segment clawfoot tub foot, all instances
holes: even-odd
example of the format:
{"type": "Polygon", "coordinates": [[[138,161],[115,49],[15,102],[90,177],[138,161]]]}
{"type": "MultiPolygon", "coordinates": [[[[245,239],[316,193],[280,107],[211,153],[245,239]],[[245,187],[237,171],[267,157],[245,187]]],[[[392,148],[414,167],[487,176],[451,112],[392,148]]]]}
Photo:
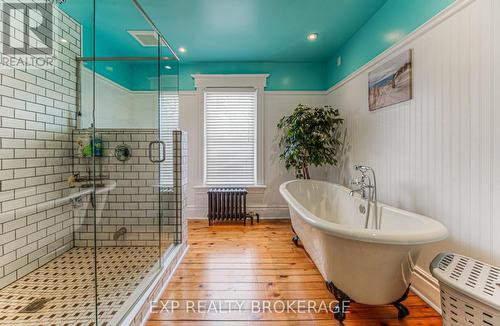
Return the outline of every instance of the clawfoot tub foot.
{"type": "Polygon", "coordinates": [[[402,301],[403,301],[407,298],[409,293],[410,287],[408,287],[408,288],[400,299],[393,303],[393,305],[397,308],[398,312],[398,319],[403,319],[409,315],[410,313],[406,306],[404,305],[403,305],[402,301]]]}
{"type": "Polygon", "coordinates": [[[294,229],[292,225],[291,226],[292,231],[294,234],[293,238],[292,236],[292,242],[296,245],[294,246],[299,246],[298,244],[299,238],[294,229]]]}
{"type": "Polygon", "coordinates": [[[403,304],[399,302],[400,303],[394,303],[393,305],[397,308],[398,312],[398,319],[403,319],[407,316],[409,315],[409,311],[403,304]]]}
{"type": "Polygon", "coordinates": [[[339,303],[336,304],[334,308],[334,317],[337,321],[342,322],[345,320],[346,316],[346,308],[344,308],[344,304],[339,302],[339,303]]]}
{"type": "Polygon", "coordinates": [[[343,292],[339,289],[330,281],[326,281],[326,286],[328,290],[332,293],[337,300],[338,301],[335,305],[333,309],[334,317],[337,321],[342,322],[345,320],[348,307],[349,307],[351,301],[349,297],[343,292]]]}

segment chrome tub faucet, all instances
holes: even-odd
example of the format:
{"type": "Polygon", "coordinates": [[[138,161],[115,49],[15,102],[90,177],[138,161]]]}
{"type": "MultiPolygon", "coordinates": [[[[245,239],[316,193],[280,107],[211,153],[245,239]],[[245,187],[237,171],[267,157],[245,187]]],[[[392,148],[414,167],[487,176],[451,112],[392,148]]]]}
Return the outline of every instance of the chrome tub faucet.
{"type": "Polygon", "coordinates": [[[351,185],[359,187],[356,189],[351,190],[349,194],[352,196],[355,193],[359,193],[362,199],[367,199],[367,206],[365,220],[365,228],[368,228],[369,219],[370,215],[370,209],[372,202],[374,206],[374,214],[375,228],[380,230],[380,222],[378,216],[378,204],[377,193],[376,180],[375,173],[373,169],[367,166],[355,165],[353,168],[361,173],[361,179],[355,179],[351,181],[351,185]],[[370,172],[371,176],[367,174],[370,172]]]}

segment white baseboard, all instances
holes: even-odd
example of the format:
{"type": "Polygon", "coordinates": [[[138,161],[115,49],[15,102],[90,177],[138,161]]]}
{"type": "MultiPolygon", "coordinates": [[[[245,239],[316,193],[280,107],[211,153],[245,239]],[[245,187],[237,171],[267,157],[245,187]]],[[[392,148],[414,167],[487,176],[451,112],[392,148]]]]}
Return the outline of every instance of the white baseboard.
{"type": "MultiPolygon", "coordinates": [[[[290,219],[290,217],[289,216],[283,217],[278,217],[266,216],[262,217],[261,215],[260,220],[279,220],[290,219]]],[[[191,220],[207,220],[207,218],[206,216],[202,217],[191,216],[186,219],[191,220]]]]}
{"type": "Polygon", "coordinates": [[[412,291],[436,311],[441,314],[440,293],[439,285],[436,279],[424,270],[418,266],[415,266],[414,271],[412,277],[412,285],[411,287],[412,291]]]}
{"type": "MultiPolygon", "coordinates": [[[[261,219],[289,219],[289,210],[288,206],[253,206],[249,205],[246,211],[258,213],[261,219]]],[[[187,206],[186,213],[189,219],[202,219],[206,218],[207,214],[207,208],[204,206],[196,206],[187,206]]]]}

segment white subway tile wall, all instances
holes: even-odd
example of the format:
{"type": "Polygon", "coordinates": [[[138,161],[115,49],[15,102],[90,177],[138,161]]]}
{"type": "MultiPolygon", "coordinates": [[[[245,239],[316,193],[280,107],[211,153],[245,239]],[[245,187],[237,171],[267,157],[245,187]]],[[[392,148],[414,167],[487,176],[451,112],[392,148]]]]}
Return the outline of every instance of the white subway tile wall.
{"type": "MultiPolygon", "coordinates": [[[[80,25],[58,10],[54,8],[53,17],[54,26],[52,35],[47,29],[45,37],[54,38],[54,67],[50,69],[11,69],[1,68],[0,73],[0,253],[0,289],[68,250],[73,246],[73,214],[71,205],[56,206],[53,200],[64,196],[68,189],[67,179],[71,172],[71,132],[76,126],[76,66],[76,57],[80,55],[80,25]],[[67,43],[56,44],[60,38],[67,39],[67,43]]],[[[15,33],[15,38],[24,38],[23,33],[15,33]]],[[[6,9],[6,13],[14,12],[6,9]]],[[[11,15],[11,20],[17,19],[11,15]]],[[[5,9],[5,4],[0,10],[5,9]]]]}
{"type": "MultiPolygon", "coordinates": [[[[167,247],[174,242],[176,231],[176,209],[180,210],[173,189],[163,189],[160,194],[159,165],[150,161],[149,156],[149,143],[158,139],[158,132],[153,129],[96,129],[96,134],[100,135],[102,141],[103,157],[96,158],[96,178],[103,177],[102,183],[116,183],[116,188],[106,195],[97,195],[96,226],[95,226],[97,246],[157,246],[161,235],[162,247],[167,247]],[[115,158],[114,153],[115,146],[127,143],[131,148],[131,158],[123,162],[115,158]],[[116,241],[114,238],[114,233],[123,227],[128,231],[116,241]],[[162,214],[162,226],[160,234],[159,223],[160,207],[162,214]]],[[[74,238],[75,246],[93,246],[94,232],[94,210],[88,203],[84,203],[83,207],[75,213],[74,230],[74,238]]],[[[92,163],[92,158],[82,157],[75,142],[74,151],[74,170],[83,178],[88,178],[92,163]]],[[[73,136],[75,140],[88,133],[88,130],[75,130],[73,136]]],[[[172,152],[165,155],[174,155],[172,152]]]]}
{"type": "MultiPolygon", "coordinates": [[[[161,193],[162,211],[162,248],[158,247],[158,240],[149,241],[149,231],[156,237],[159,229],[158,208],[157,166],[148,160],[143,159],[149,140],[154,140],[157,134],[155,130],[98,130],[103,139],[104,157],[99,159],[102,167],[103,175],[109,176],[113,173],[133,173],[138,169],[145,173],[151,173],[145,180],[134,179],[130,182],[123,182],[127,186],[119,186],[97,204],[98,217],[97,248],[99,316],[99,323],[116,325],[123,316],[117,313],[125,308],[133,306],[133,293],[149,274],[153,272],[161,252],[165,258],[167,247],[174,243],[179,245],[169,265],[163,267],[156,280],[151,283],[152,291],[139,310],[132,317],[132,325],[141,325],[148,315],[150,302],[157,299],[161,290],[173,272],[173,268],[186,248],[187,238],[186,200],[187,188],[187,135],[175,130],[173,137],[173,154],[174,161],[173,178],[175,182],[173,188],[161,193]],[[113,157],[114,139],[120,138],[132,147],[132,158],[126,162],[120,162],[113,157]],[[131,238],[114,242],[109,241],[114,231],[123,225],[132,229],[139,226],[141,231],[131,238]],[[127,218],[120,219],[121,223],[117,225],[110,224],[110,220],[104,216],[113,216],[129,210],[133,216],[143,216],[143,218],[132,217],[131,221],[145,221],[151,224],[127,224],[127,218]],[[142,188],[154,188],[149,202],[138,194],[142,188]],[[126,202],[108,202],[108,198],[114,200],[123,193],[127,193],[126,202]],[[133,210],[111,208],[116,203],[125,205],[132,204],[133,210]],[[144,203],[153,203],[147,208],[135,210],[144,203]],[[147,218],[148,214],[154,215],[154,219],[147,218]]],[[[75,216],[80,212],[84,214],[82,218],[75,217],[74,223],[75,247],[33,272],[17,280],[11,278],[11,283],[0,291],[0,324],[19,325],[58,325],[62,323],[81,325],[93,325],[95,320],[94,300],[93,241],[77,240],[86,234],[81,228],[91,228],[93,224],[92,209],[88,209],[88,202],[80,209],[75,210],[75,216]],[[50,304],[38,311],[34,320],[32,315],[21,312],[42,287],[50,296],[50,304]],[[74,284],[69,289],[67,284],[74,284]],[[87,226],[86,219],[91,221],[87,226]]],[[[3,229],[26,234],[34,241],[44,236],[36,231],[36,225],[51,225],[45,214],[36,213],[2,224],[3,229]],[[20,228],[29,220],[34,222],[20,228]]],[[[28,241],[33,243],[18,260],[13,252],[1,258],[7,262],[5,269],[22,271],[33,268],[25,261],[36,252],[36,242],[28,241]]],[[[85,172],[90,165],[91,159],[75,156],[75,170],[85,172]]],[[[7,242],[4,247],[16,243],[16,234],[0,239],[7,242]]],[[[120,185],[124,179],[116,178],[113,181],[120,185]]],[[[75,137],[87,131],[75,130],[75,137]]]]}

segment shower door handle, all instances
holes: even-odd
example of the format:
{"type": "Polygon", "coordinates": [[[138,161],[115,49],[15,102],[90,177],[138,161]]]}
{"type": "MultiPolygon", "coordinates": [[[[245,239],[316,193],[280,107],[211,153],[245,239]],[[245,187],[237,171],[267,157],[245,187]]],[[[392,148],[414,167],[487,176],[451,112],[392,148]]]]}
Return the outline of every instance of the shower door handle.
{"type": "Polygon", "coordinates": [[[154,163],[160,163],[165,161],[166,157],[166,146],[164,141],[153,141],[149,143],[149,160],[154,163]],[[154,159],[153,156],[153,148],[154,144],[158,144],[160,148],[160,151],[161,155],[160,155],[159,159],[154,159]]]}

